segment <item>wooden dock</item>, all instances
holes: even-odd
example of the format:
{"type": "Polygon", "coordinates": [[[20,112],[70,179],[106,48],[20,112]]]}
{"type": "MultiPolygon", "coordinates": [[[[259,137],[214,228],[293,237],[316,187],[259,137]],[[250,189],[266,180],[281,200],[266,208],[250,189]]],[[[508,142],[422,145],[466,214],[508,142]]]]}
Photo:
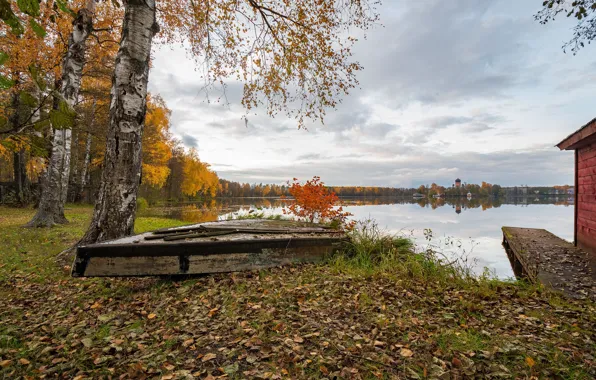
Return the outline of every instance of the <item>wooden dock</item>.
{"type": "Polygon", "coordinates": [[[525,278],[532,282],[539,282],[554,289],[574,298],[589,298],[596,301],[596,257],[591,254],[576,247],[571,243],[560,238],[546,230],[540,229],[509,227],[502,227],[503,235],[503,243],[516,276],[525,278]]]}

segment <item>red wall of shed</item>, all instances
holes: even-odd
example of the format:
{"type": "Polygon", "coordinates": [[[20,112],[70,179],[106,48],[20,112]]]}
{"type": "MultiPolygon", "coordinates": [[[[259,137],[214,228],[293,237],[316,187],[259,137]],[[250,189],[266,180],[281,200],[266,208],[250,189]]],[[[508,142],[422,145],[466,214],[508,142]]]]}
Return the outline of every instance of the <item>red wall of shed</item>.
{"type": "Polygon", "coordinates": [[[580,247],[592,252],[596,254],[596,143],[577,149],[576,178],[576,244],[580,247]]]}

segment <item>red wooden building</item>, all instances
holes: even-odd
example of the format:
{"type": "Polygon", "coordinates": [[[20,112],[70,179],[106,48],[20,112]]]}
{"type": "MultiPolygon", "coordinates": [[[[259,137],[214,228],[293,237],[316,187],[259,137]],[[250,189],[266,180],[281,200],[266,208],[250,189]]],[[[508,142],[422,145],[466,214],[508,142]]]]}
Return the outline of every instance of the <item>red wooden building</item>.
{"type": "Polygon", "coordinates": [[[575,150],[575,200],[574,243],[581,248],[596,254],[596,118],[595,118],[556,145],[562,150],[575,150]]]}

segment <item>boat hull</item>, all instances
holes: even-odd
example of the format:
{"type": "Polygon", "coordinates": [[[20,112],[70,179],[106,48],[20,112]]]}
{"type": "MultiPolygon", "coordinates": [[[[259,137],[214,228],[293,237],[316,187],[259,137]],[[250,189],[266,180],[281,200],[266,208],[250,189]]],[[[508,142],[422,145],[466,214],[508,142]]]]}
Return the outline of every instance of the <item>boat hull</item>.
{"type": "MultiPolygon", "coordinates": [[[[240,228],[223,236],[221,231],[226,229],[226,225],[222,222],[216,225],[219,232],[207,233],[203,232],[191,235],[174,234],[175,229],[160,231],[92,245],[77,247],[77,254],[72,270],[73,277],[103,277],[181,275],[256,270],[297,263],[315,263],[334,253],[347,241],[343,233],[326,229],[298,229],[294,227],[287,230],[265,229],[262,224],[255,228],[253,223],[250,230],[240,228]],[[165,238],[160,238],[159,234],[163,234],[165,238]]],[[[187,234],[182,227],[177,230],[187,234]]],[[[239,227],[237,222],[232,228],[239,227]]]]}

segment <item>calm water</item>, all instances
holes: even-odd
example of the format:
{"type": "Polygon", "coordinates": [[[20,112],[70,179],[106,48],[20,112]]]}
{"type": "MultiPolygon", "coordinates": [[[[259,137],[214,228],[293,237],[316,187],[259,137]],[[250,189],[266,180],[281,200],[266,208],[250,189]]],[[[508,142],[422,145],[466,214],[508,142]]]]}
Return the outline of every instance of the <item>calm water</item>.
{"type": "MultiPolygon", "coordinates": [[[[448,256],[467,257],[468,262],[478,274],[486,267],[494,274],[501,278],[513,277],[513,273],[506,255],[501,245],[502,235],[500,228],[504,226],[514,226],[538,228],[544,228],[569,241],[573,240],[573,199],[565,197],[534,198],[534,197],[510,199],[499,203],[491,199],[453,200],[426,200],[416,201],[412,199],[391,198],[373,199],[344,199],[344,209],[352,213],[355,220],[372,218],[385,230],[413,237],[420,249],[431,245],[448,256]],[[432,238],[428,240],[428,230],[432,231],[432,238]]],[[[247,213],[251,210],[267,214],[280,214],[284,205],[283,201],[276,199],[248,198],[218,200],[199,204],[180,204],[173,206],[153,207],[143,211],[142,215],[162,216],[179,219],[190,223],[223,219],[247,213]]]]}

